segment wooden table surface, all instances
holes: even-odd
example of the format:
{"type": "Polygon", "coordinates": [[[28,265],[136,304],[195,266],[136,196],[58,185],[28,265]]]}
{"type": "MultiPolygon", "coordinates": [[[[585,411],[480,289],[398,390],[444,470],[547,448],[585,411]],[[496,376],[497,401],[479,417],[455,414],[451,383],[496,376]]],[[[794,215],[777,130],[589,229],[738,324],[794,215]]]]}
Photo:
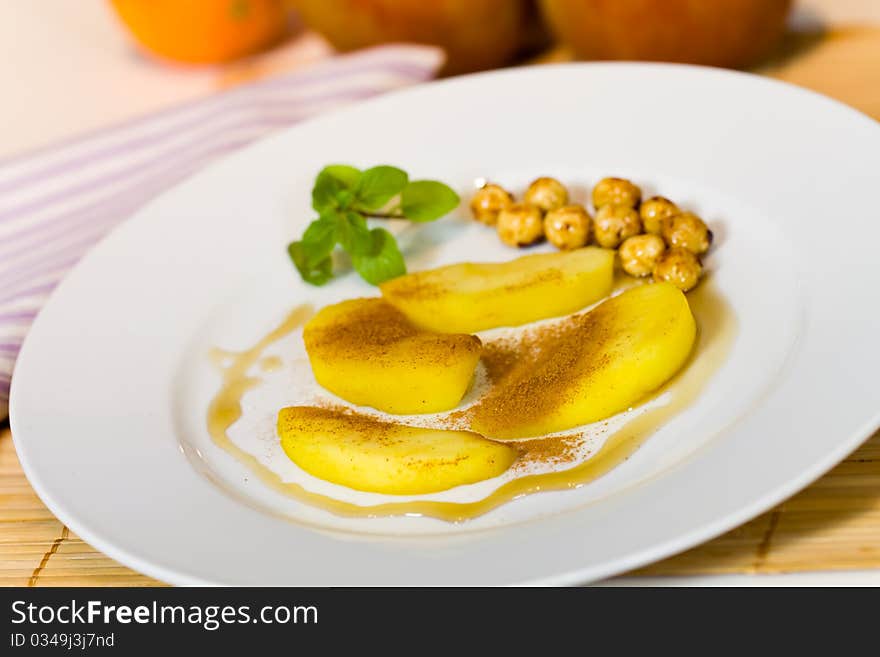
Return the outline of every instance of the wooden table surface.
{"type": "MultiPolygon", "coordinates": [[[[789,572],[815,570],[880,568],[880,431],[851,456],[817,482],[769,512],[712,541],[671,558],[636,571],[633,575],[662,575],[789,572]]],[[[59,522],[42,504],[21,471],[8,428],[0,429],[0,585],[44,586],[61,585],[156,585],[160,583],[127,569],[90,547],[59,522]]],[[[866,27],[790,36],[773,61],[759,72],[828,94],[880,120],[880,29],[866,27]]]]}

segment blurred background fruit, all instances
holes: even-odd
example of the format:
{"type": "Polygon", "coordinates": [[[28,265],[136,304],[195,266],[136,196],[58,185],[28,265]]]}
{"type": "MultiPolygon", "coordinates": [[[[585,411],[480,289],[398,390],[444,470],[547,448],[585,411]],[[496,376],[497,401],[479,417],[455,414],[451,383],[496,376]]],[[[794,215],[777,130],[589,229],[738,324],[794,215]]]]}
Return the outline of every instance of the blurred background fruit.
{"type": "Polygon", "coordinates": [[[656,60],[730,67],[743,67],[753,64],[769,52],[783,34],[791,0],[540,0],[543,14],[555,34],[572,49],[576,56],[582,59],[656,60]]]}
{"type": "Polygon", "coordinates": [[[137,42],[152,54],[175,61],[187,63],[215,63],[228,61],[263,50],[277,43],[287,32],[289,11],[282,0],[111,0],[112,5],[137,42]]]}
{"type": "Polygon", "coordinates": [[[412,42],[437,45],[446,49],[447,61],[443,73],[452,74],[492,68],[508,63],[514,55],[540,33],[541,25],[533,3],[528,0],[293,0],[289,3],[297,10],[304,24],[322,34],[338,49],[344,51],[390,42],[412,42]]]}
{"type": "Polygon", "coordinates": [[[450,75],[488,69],[524,61],[542,49],[544,59],[560,55],[589,59],[659,60],[741,68],[755,64],[771,51],[784,32],[792,0],[110,0],[113,7],[139,44],[151,53],[170,60],[191,63],[215,63],[231,61],[273,46],[289,34],[292,22],[321,34],[336,50],[345,51],[394,42],[442,46],[448,57],[442,74],[450,75]],[[548,51],[551,31],[565,47],[548,51]]]}

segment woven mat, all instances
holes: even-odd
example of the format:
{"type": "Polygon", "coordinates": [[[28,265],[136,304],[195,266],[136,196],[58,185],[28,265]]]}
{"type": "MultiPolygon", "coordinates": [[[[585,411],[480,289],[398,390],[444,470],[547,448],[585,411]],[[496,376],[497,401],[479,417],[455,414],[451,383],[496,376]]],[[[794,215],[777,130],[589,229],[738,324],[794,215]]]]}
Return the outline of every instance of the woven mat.
{"type": "MultiPolygon", "coordinates": [[[[880,431],[851,456],[816,483],[768,513],[712,541],[674,557],[640,570],[634,574],[667,575],[737,573],[770,573],[819,570],[880,568],[880,431]]],[[[133,572],[97,552],[63,526],[42,504],[22,474],[8,429],[0,431],[0,585],[160,585],[156,581],[133,572]]],[[[777,59],[761,72],[820,91],[849,104],[874,117],[880,118],[880,29],[860,28],[824,34],[792,36],[777,59]]],[[[550,61],[566,58],[564,53],[546,58],[550,61]]]]}

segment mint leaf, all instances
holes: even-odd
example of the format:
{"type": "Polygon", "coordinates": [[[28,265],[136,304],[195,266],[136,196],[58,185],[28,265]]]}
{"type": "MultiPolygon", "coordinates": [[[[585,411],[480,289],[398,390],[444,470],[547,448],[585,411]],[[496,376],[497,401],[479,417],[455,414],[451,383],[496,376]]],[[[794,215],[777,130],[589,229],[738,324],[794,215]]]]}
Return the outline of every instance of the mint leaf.
{"type": "Polygon", "coordinates": [[[335,226],[335,240],[351,255],[369,252],[372,247],[372,239],[366,221],[362,215],[350,211],[343,215],[337,215],[335,226]]]}
{"type": "Polygon", "coordinates": [[[304,280],[314,285],[324,285],[332,276],[332,261],[331,254],[337,240],[337,219],[335,215],[329,214],[312,221],[304,232],[301,240],[288,245],[288,253],[304,280]]]}
{"type": "Polygon", "coordinates": [[[357,186],[362,174],[357,168],[346,165],[329,165],[319,172],[312,191],[312,206],[319,213],[346,207],[353,197],[353,191],[357,186]]]}
{"type": "Polygon", "coordinates": [[[327,165],[322,171],[340,181],[346,188],[351,189],[356,188],[363,173],[357,168],[349,165],[341,164],[327,165]]]}
{"type": "Polygon", "coordinates": [[[337,227],[335,215],[329,214],[312,221],[304,232],[300,241],[304,255],[310,264],[321,261],[331,253],[337,241],[337,227]]]}
{"type": "Polygon", "coordinates": [[[406,273],[404,259],[392,234],[381,228],[369,230],[366,217],[385,218],[403,218],[418,222],[432,221],[448,213],[458,205],[460,199],[452,189],[440,182],[428,180],[410,181],[407,173],[399,168],[387,165],[378,165],[363,171],[344,163],[325,166],[318,174],[312,190],[312,205],[320,217],[310,223],[299,240],[288,244],[288,253],[303,279],[314,285],[322,285],[333,277],[333,252],[338,243],[351,257],[353,266],[367,282],[376,284],[406,273]]]}
{"type": "Polygon", "coordinates": [[[359,205],[368,210],[376,210],[381,208],[402,191],[408,182],[408,174],[399,168],[386,165],[381,165],[365,170],[360,178],[355,194],[359,205]]]}
{"type": "Polygon", "coordinates": [[[440,182],[428,180],[411,181],[403,190],[401,196],[401,209],[404,216],[408,219],[419,222],[433,221],[445,215],[458,206],[460,200],[458,195],[448,186],[440,182]]]}
{"type": "Polygon", "coordinates": [[[392,234],[381,228],[376,228],[370,231],[371,242],[370,247],[365,253],[352,254],[352,263],[357,272],[369,283],[376,285],[406,273],[406,269],[403,257],[392,234]]]}
{"type": "Polygon", "coordinates": [[[332,278],[332,258],[329,254],[321,258],[316,258],[313,252],[301,241],[293,242],[288,245],[288,253],[291,259],[294,263],[302,278],[307,282],[313,285],[319,286],[324,284],[332,278]]]}

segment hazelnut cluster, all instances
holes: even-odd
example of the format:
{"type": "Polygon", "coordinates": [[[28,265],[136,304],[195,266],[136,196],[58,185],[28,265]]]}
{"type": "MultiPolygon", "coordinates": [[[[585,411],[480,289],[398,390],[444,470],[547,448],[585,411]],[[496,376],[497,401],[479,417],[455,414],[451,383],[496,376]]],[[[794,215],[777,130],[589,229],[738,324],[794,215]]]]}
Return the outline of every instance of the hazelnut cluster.
{"type": "Polygon", "coordinates": [[[640,188],[627,179],[610,177],[600,180],[592,190],[592,203],[596,211],[594,219],[584,206],[570,203],[568,191],[557,179],[542,177],[531,182],[520,203],[506,190],[497,184],[487,183],[474,194],[470,206],[475,219],[496,228],[500,239],[508,245],[522,247],[535,243],[545,238],[556,247],[564,250],[580,248],[592,242],[605,248],[618,250],[621,267],[627,274],[637,277],[651,276],[658,281],[667,281],[686,291],[696,286],[702,273],[701,255],[708,251],[712,242],[712,233],[697,214],[682,210],[670,200],[659,196],[643,200],[640,188]]]}

